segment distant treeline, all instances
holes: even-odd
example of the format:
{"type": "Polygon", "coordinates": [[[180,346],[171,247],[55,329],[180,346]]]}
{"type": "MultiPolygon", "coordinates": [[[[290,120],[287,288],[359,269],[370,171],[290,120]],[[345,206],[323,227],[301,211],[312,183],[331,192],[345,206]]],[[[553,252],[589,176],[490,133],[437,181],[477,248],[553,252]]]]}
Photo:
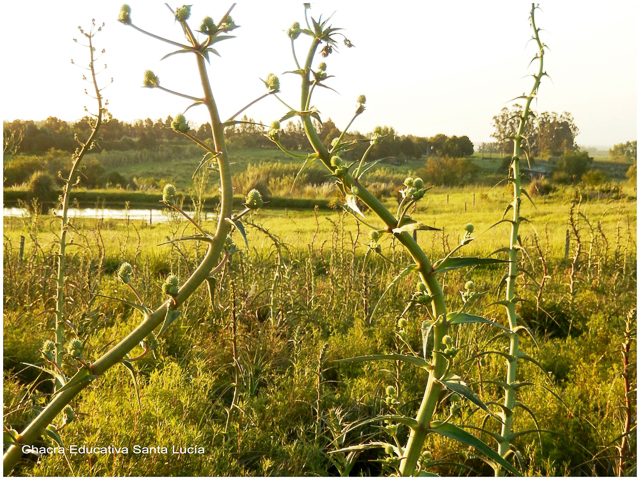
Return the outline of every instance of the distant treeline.
{"type": "MultiPolygon", "coordinates": [[[[470,156],[474,153],[474,146],[467,136],[456,137],[439,134],[429,138],[410,135],[401,136],[391,127],[376,127],[374,132],[362,134],[358,132],[349,132],[344,139],[357,141],[347,156],[359,158],[367,148],[369,139],[375,131],[385,138],[371,150],[369,158],[394,157],[399,161],[427,156],[449,157],[456,158],[470,156]]],[[[54,117],[49,117],[43,122],[17,120],[3,123],[4,137],[4,154],[43,155],[53,149],[71,153],[79,146],[74,137],[87,138],[90,132],[89,118],[85,117],[73,124],[54,117]]],[[[113,118],[101,128],[99,140],[94,151],[99,153],[105,151],[157,150],[162,147],[193,145],[188,139],[174,132],[171,128],[172,117],[168,116],[165,120],[139,120],[129,123],[113,118]]],[[[267,127],[245,116],[240,123],[226,129],[229,145],[238,148],[277,148],[264,135],[267,127]]],[[[281,137],[284,147],[295,151],[308,148],[301,122],[292,121],[283,126],[281,137]]],[[[315,123],[319,136],[327,146],[342,133],[329,118],[323,124],[315,123]]],[[[211,141],[211,126],[207,123],[194,128],[195,137],[205,142],[211,141]]]]}

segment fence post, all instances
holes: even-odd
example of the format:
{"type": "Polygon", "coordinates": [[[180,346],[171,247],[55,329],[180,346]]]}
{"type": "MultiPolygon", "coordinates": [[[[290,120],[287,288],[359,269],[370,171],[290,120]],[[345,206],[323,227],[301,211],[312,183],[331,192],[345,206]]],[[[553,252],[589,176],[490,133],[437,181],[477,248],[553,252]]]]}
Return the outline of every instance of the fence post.
{"type": "Polygon", "coordinates": [[[24,251],[25,241],[25,236],[21,235],[20,240],[19,260],[19,263],[22,264],[23,262],[24,251]]]}

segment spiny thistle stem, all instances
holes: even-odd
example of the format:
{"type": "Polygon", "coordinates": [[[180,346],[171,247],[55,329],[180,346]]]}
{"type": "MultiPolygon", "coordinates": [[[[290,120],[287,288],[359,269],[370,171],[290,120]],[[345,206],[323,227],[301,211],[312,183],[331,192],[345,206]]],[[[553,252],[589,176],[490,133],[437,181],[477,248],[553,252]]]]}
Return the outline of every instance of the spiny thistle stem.
{"type": "MultiPolygon", "coordinates": [[[[516,405],[516,391],[515,387],[519,352],[519,335],[516,329],[518,325],[518,317],[516,313],[516,280],[519,274],[518,259],[518,238],[521,219],[520,215],[521,199],[521,184],[520,163],[523,152],[522,145],[526,125],[530,112],[530,106],[533,99],[537,94],[544,71],[543,70],[544,47],[539,36],[539,30],[536,26],[534,16],[536,7],[533,3],[530,14],[531,24],[538,47],[539,71],[532,89],[526,100],[526,103],[514,141],[514,157],[511,164],[511,171],[513,187],[512,217],[509,250],[509,263],[506,287],[506,309],[509,326],[509,352],[510,358],[507,362],[506,382],[508,386],[505,390],[504,408],[501,414],[502,418],[501,437],[498,452],[504,459],[510,451],[510,437],[513,426],[513,411],[516,405]]],[[[494,471],[497,476],[503,474],[503,469],[497,464],[494,471]]]]}
{"type": "MultiPolygon", "coordinates": [[[[219,219],[215,235],[200,265],[180,289],[177,295],[166,301],[153,312],[145,316],[144,320],[125,338],[90,366],[89,371],[91,375],[102,375],[111,367],[121,362],[124,357],[164,321],[169,308],[175,309],[185,302],[205,280],[216,265],[231,226],[226,219],[232,217],[233,193],[230,165],[226,150],[223,125],[220,119],[207,74],[204,57],[196,53],[196,58],[204,93],[204,100],[210,115],[215,148],[220,154],[217,159],[219,165],[221,198],[219,219]]],[[[8,475],[22,456],[21,445],[32,445],[42,434],[47,427],[78,394],[92,382],[88,381],[68,388],[55,396],[51,401],[17,438],[18,445],[12,445],[6,452],[3,459],[4,473],[8,475]]]]}

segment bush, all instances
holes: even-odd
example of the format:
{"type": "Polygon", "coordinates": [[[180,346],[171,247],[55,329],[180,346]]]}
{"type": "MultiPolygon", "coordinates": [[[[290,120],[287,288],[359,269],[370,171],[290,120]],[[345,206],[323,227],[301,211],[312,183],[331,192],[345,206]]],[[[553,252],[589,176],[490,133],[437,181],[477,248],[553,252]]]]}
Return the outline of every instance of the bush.
{"type": "Polygon", "coordinates": [[[569,175],[566,173],[561,171],[557,171],[553,173],[552,178],[552,182],[558,184],[567,185],[571,183],[571,179],[569,175]]]}
{"type": "Polygon", "coordinates": [[[589,170],[582,176],[582,180],[586,186],[593,187],[609,182],[610,180],[609,176],[604,171],[597,169],[593,170],[589,170]]]}
{"type": "Polygon", "coordinates": [[[579,152],[572,150],[567,150],[559,159],[556,167],[556,171],[565,172],[573,181],[580,180],[583,175],[588,171],[589,167],[593,161],[593,157],[589,157],[588,152],[585,151],[579,152]]]}
{"type": "Polygon", "coordinates": [[[418,172],[418,175],[425,179],[428,183],[439,186],[452,186],[463,185],[476,180],[477,175],[479,168],[468,158],[430,157],[427,161],[424,170],[418,172]]]}
{"type": "Polygon", "coordinates": [[[549,180],[545,179],[537,179],[532,180],[527,189],[530,196],[544,196],[548,195],[555,190],[554,186],[549,180]]]}
{"type": "Polygon", "coordinates": [[[635,165],[630,166],[626,173],[626,177],[629,181],[631,183],[635,185],[637,182],[637,164],[633,164],[635,165]]]}
{"type": "Polygon", "coordinates": [[[55,195],[55,183],[53,177],[47,173],[42,171],[38,171],[33,173],[29,181],[27,190],[28,194],[28,198],[30,202],[34,199],[37,199],[40,204],[44,206],[51,203],[55,195]]]}

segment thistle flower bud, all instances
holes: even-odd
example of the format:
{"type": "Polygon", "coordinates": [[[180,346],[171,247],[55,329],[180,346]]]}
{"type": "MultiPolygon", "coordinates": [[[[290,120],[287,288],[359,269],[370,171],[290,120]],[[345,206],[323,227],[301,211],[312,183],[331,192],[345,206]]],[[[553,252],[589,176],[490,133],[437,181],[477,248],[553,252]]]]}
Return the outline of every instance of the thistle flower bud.
{"type": "Polygon", "coordinates": [[[211,17],[208,16],[203,19],[200,27],[200,31],[204,34],[211,36],[215,35],[215,34],[218,30],[217,26],[211,17]]]}
{"type": "Polygon", "coordinates": [[[175,132],[180,133],[186,133],[189,131],[189,127],[186,120],[185,116],[183,114],[179,113],[174,119],[172,122],[171,127],[175,132]]]}
{"type": "Polygon", "coordinates": [[[422,179],[419,177],[413,179],[413,186],[418,189],[422,189],[424,187],[424,183],[422,179]]]}
{"type": "Polygon", "coordinates": [[[82,355],[83,345],[81,341],[77,338],[75,338],[68,343],[66,349],[67,347],[67,353],[74,358],[80,358],[82,355]]]}
{"type": "Polygon", "coordinates": [[[42,356],[48,360],[52,362],[55,361],[55,344],[54,342],[50,340],[46,340],[43,345],[42,350],[42,356]]]}
{"type": "Polygon", "coordinates": [[[174,205],[175,196],[176,194],[176,190],[174,186],[170,184],[166,184],[164,188],[163,189],[163,202],[170,205],[174,205]]]}
{"type": "Polygon", "coordinates": [[[183,5],[182,7],[178,8],[175,12],[175,16],[176,20],[180,22],[184,22],[189,19],[191,6],[189,5],[183,5]]]}
{"type": "Polygon", "coordinates": [[[149,350],[153,351],[154,350],[159,346],[155,336],[152,331],[141,343],[141,345],[145,350],[149,350]]]}
{"type": "Polygon", "coordinates": [[[371,248],[374,250],[375,254],[376,253],[380,254],[381,252],[381,246],[378,244],[376,244],[376,245],[371,248]]]}
{"type": "Polygon", "coordinates": [[[360,95],[357,100],[357,103],[361,105],[367,104],[366,103],[366,96],[364,95],[360,95]]]}
{"type": "Polygon", "coordinates": [[[408,187],[412,187],[413,185],[413,179],[411,177],[407,177],[404,181],[404,185],[408,187]]]}
{"type": "Polygon", "coordinates": [[[266,135],[268,139],[276,143],[280,142],[279,129],[271,128],[266,135]]]}
{"type": "Polygon", "coordinates": [[[453,393],[450,397],[450,401],[454,403],[456,403],[460,402],[461,398],[459,394],[455,393],[453,393]]]}
{"type": "Polygon", "coordinates": [[[386,445],[384,448],[386,454],[388,455],[392,455],[394,454],[394,450],[392,445],[386,445]]]}
{"type": "Polygon", "coordinates": [[[379,231],[375,230],[371,230],[369,233],[369,237],[371,241],[376,242],[380,239],[381,234],[379,231]]]}
{"type": "Polygon", "coordinates": [[[442,339],[442,343],[447,346],[449,347],[453,345],[453,340],[449,335],[445,335],[442,339]]]}
{"type": "Polygon", "coordinates": [[[290,29],[286,30],[289,37],[293,40],[297,39],[300,34],[300,25],[298,22],[294,22],[290,29]]]}
{"type": "Polygon", "coordinates": [[[473,281],[470,280],[465,283],[465,289],[468,290],[473,290],[475,285],[473,281]]]}
{"type": "Polygon", "coordinates": [[[408,323],[406,319],[402,318],[400,318],[397,323],[398,327],[402,329],[406,327],[407,327],[408,323]]]}
{"type": "Polygon", "coordinates": [[[423,281],[422,283],[421,281],[417,283],[417,291],[420,292],[426,292],[427,290],[427,286],[423,281]]]}
{"type": "Polygon", "coordinates": [[[146,70],[144,74],[143,86],[146,87],[152,88],[160,86],[159,85],[159,78],[150,70],[146,70]]]}
{"type": "Polygon", "coordinates": [[[269,91],[278,91],[280,86],[278,77],[275,74],[271,73],[266,77],[266,79],[264,82],[269,91]]]}
{"type": "Polygon", "coordinates": [[[178,286],[179,282],[178,278],[174,274],[169,274],[166,279],[162,286],[162,290],[164,294],[174,297],[178,294],[179,290],[178,286]]]}
{"type": "Polygon", "coordinates": [[[431,452],[427,451],[425,451],[421,456],[421,460],[424,462],[430,462],[432,458],[432,456],[431,452]]]}
{"type": "Polygon", "coordinates": [[[376,145],[380,144],[381,140],[381,135],[377,133],[374,133],[372,136],[370,141],[371,145],[376,145]]]}
{"type": "Polygon", "coordinates": [[[335,167],[341,167],[343,164],[343,162],[341,158],[337,156],[335,156],[331,158],[331,165],[335,167]]]}
{"type": "Polygon", "coordinates": [[[385,391],[388,396],[392,396],[396,394],[396,388],[390,385],[386,387],[385,391]]]}
{"type": "Polygon", "coordinates": [[[126,25],[130,25],[131,24],[131,20],[130,16],[131,10],[130,6],[126,4],[123,4],[119,13],[118,20],[122,23],[126,25]]]}
{"type": "Polygon", "coordinates": [[[224,18],[221,24],[220,29],[225,32],[233,30],[233,29],[238,28],[233,19],[229,14],[226,18],[224,18]]]}
{"type": "Polygon", "coordinates": [[[271,129],[278,130],[282,129],[281,128],[281,125],[279,121],[273,121],[271,125],[271,129]]]}
{"type": "Polygon", "coordinates": [[[264,203],[260,192],[256,189],[252,189],[247,195],[245,204],[247,208],[254,209],[261,208],[264,203]]]}
{"type": "Polygon", "coordinates": [[[327,67],[326,63],[325,62],[321,62],[317,67],[317,70],[321,72],[325,72],[327,67]]]}
{"type": "Polygon", "coordinates": [[[129,284],[131,280],[131,275],[133,271],[132,267],[128,262],[124,262],[120,267],[117,273],[118,278],[125,284],[129,284]]]}
{"type": "Polygon", "coordinates": [[[431,297],[430,295],[419,295],[417,298],[418,303],[425,305],[430,303],[432,298],[431,297]]]}
{"type": "Polygon", "coordinates": [[[338,137],[334,138],[331,142],[331,145],[332,147],[336,147],[337,144],[338,146],[339,138],[340,137],[338,137]]]}
{"type": "Polygon", "coordinates": [[[464,230],[470,234],[473,233],[474,229],[474,228],[473,224],[469,223],[465,225],[464,230]]]}

